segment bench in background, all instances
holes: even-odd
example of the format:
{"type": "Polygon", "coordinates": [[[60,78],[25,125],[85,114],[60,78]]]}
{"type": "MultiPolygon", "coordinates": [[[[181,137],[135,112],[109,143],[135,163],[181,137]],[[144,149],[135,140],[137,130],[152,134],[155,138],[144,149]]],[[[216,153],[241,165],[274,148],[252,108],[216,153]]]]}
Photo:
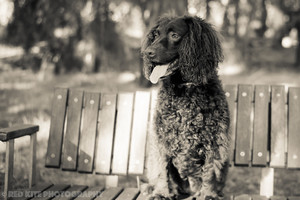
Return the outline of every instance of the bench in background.
{"type": "MultiPolygon", "coordinates": [[[[50,131],[45,166],[84,173],[102,174],[107,175],[105,187],[96,186],[92,187],[78,185],[74,183],[57,185],[36,183],[36,134],[39,127],[35,125],[24,125],[0,129],[0,140],[6,143],[6,169],[4,193],[6,198],[10,191],[13,172],[14,139],[30,134],[30,154],[29,185],[31,193],[23,191],[24,196],[31,198],[44,196],[44,199],[64,199],[63,197],[82,199],[144,199],[139,189],[139,176],[144,174],[146,158],[147,134],[153,129],[152,125],[153,115],[155,108],[157,92],[140,91],[133,93],[104,94],[73,89],[56,88],[54,92],[51,119],[50,131]],[[137,188],[124,188],[118,187],[118,179],[120,175],[132,175],[137,176],[137,188]],[[68,196],[62,194],[73,194],[68,196]]],[[[300,169],[300,88],[293,87],[286,90],[285,86],[245,85],[225,85],[225,89],[231,116],[231,125],[232,145],[230,161],[232,166],[260,167],[262,171],[260,194],[252,195],[239,195],[230,197],[237,200],[276,199],[284,200],[288,197],[273,197],[274,168],[300,169]]],[[[300,199],[300,197],[289,197],[292,200],[300,199]]]]}

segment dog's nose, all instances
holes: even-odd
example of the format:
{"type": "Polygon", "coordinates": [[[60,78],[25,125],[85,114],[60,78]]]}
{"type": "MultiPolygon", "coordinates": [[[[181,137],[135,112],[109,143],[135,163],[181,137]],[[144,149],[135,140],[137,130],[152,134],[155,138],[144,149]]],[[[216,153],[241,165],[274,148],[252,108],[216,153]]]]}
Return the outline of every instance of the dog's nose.
{"type": "Polygon", "coordinates": [[[154,50],[150,49],[146,49],[148,50],[145,50],[145,54],[150,58],[151,58],[155,57],[155,53],[154,50]]]}

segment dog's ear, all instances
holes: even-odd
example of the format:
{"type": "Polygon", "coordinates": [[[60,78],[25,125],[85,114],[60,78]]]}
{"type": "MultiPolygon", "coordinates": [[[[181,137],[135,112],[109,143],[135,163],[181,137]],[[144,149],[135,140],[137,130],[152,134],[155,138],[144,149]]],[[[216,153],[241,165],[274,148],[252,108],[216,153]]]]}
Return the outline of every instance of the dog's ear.
{"type": "Polygon", "coordinates": [[[210,79],[217,75],[217,71],[218,63],[223,61],[223,57],[222,48],[217,34],[213,27],[200,18],[196,17],[185,17],[185,21],[189,28],[189,32],[183,39],[180,45],[179,53],[180,57],[179,59],[180,69],[184,80],[198,84],[206,84],[208,81],[210,79]]]}

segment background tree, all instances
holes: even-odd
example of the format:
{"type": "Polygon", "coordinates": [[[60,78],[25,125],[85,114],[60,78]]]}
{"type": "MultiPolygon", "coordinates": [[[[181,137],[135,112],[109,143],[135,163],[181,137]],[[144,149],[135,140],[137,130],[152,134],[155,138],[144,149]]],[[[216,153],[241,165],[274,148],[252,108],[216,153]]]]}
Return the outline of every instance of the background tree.
{"type": "Polygon", "coordinates": [[[23,47],[26,52],[26,58],[34,57],[41,61],[46,57],[48,61],[55,64],[55,72],[58,73],[65,71],[83,70],[88,72],[91,71],[99,71],[103,54],[106,58],[117,57],[122,58],[122,44],[115,30],[115,24],[110,18],[110,12],[108,8],[108,1],[92,0],[81,0],[77,1],[61,0],[54,1],[40,0],[26,0],[22,1],[14,0],[14,11],[12,20],[7,27],[6,41],[11,44],[24,46],[23,47]],[[38,57],[41,55],[32,55],[31,49],[35,47],[39,48],[42,58],[38,57]]]}
{"type": "MultiPolygon", "coordinates": [[[[225,38],[224,43],[234,42],[235,46],[230,48],[238,51],[228,56],[241,57],[241,61],[245,62],[249,66],[253,66],[251,59],[256,58],[255,53],[260,52],[256,49],[268,48],[269,42],[273,42],[273,46],[281,47],[282,39],[290,34],[291,29],[299,33],[300,9],[300,1],[296,0],[246,0],[242,1],[236,0],[154,0],[150,1],[144,0],[80,0],[76,1],[64,0],[49,1],[45,0],[4,0],[13,2],[14,8],[10,22],[5,28],[1,27],[0,31],[4,29],[6,34],[2,41],[14,45],[23,47],[25,54],[21,59],[13,61],[17,64],[38,70],[48,63],[55,67],[55,72],[60,73],[73,71],[92,72],[100,72],[110,70],[120,71],[125,70],[137,71],[141,74],[141,62],[140,49],[141,39],[148,28],[152,26],[159,16],[169,13],[177,15],[189,14],[198,15],[216,25],[225,38]]],[[[298,45],[295,64],[300,66],[300,49],[298,45]]],[[[142,77],[141,82],[145,81],[142,77]]]]}
{"type": "Polygon", "coordinates": [[[300,67],[300,1],[296,0],[272,0],[272,3],[284,13],[287,17],[287,22],[283,25],[278,33],[275,37],[275,39],[279,42],[281,42],[282,38],[286,35],[288,35],[292,28],[296,28],[298,35],[298,44],[296,50],[296,55],[295,66],[300,67]]]}

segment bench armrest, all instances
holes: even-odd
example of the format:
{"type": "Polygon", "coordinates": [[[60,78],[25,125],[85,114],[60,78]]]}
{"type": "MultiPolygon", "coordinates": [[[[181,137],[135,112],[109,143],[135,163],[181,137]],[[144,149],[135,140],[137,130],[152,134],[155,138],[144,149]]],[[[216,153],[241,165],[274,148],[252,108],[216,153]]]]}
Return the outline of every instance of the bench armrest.
{"type": "Polygon", "coordinates": [[[22,125],[18,125],[6,128],[4,128],[0,129],[0,139],[2,142],[17,138],[27,135],[30,135],[39,131],[39,126],[35,125],[31,125],[26,124],[22,125]]]}

